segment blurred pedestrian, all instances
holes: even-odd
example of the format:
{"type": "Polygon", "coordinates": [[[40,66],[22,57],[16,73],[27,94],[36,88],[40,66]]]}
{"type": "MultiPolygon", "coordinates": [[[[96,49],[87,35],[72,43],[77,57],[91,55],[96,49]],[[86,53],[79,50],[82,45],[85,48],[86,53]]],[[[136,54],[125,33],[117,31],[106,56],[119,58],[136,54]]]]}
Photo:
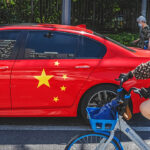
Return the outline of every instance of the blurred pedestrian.
{"type": "Polygon", "coordinates": [[[137,18],[137,22],[140,29],[140,35],[139,39],[136,40],[131,43],[138,45],[137,46],[143,49],[149,49],[150,51],[150,29],[146,22],[146,18],[144,16],[140,16],[137,18]]]}

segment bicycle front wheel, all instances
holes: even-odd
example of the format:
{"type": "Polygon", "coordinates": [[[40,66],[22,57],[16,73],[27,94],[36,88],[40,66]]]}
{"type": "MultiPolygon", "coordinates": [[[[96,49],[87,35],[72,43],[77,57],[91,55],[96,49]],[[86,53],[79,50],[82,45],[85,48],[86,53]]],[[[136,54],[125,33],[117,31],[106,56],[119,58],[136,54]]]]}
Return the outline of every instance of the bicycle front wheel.
{"type": "MultiPolygon", "coordinates": [[[[104,144],[107,140],[109,138],[108,135],[101,133],[90,133],[88,134],[84,134],[76,136],[68,143],[65,149],[66,150],[100,150],[100,146],[104,144]]],[[[114,139],[112,139],[112,140],[107,146],[105,150],[122,150],[122,146],[114,139]]]]}

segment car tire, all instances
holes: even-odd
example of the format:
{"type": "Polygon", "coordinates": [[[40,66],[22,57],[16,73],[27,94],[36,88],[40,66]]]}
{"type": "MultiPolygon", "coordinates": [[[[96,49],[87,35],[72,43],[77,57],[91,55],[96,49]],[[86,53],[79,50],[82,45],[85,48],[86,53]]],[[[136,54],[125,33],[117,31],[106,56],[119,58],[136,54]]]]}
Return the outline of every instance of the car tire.
{"type": "Polygon", "coordinates": [[[117,86],[113,85],[108,85],[109,84],[105,85],[100,85],[93,88],[86,92],[84,96],[82,98],[80,105],[80,113],[81,115],[85,120],[87,123],[87,114],[86,109],[88,106],[91,107],[97,107],[95,106],[90,105],[90,101],[92,105],[92,100],[93,102],[94,100],[94,95],[95,97],[95,103],[96,101],[96,93],[98,97],[98,93],[100,93],[101,94],[101,101],[100,99],[96,102],[98,102],[97,105],[98,106],[100,107],[109,102],[116,97],[117,93],[117,86]],[[108,97],[105,96],[109,95],[108,96],[108,97]],[[106,99],[102,100],[104,98],[106,99]],[[93,97],[93,100],[92,99],[93,97]]]}

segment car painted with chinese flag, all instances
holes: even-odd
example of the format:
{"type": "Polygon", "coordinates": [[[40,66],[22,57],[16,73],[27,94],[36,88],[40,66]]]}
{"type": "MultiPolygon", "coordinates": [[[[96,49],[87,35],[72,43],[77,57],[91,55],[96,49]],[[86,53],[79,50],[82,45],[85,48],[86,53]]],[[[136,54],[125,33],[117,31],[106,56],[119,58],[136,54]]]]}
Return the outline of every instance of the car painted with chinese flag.
{"type": "MultiPolygon", "coordinates": [[[[116,96],[116,90],[119,84],[115,79],[122,73],[125,73],[132,70],[138,65],[149,60],[150,60],[150,52],[148,51],[135,48],[130,48],[123,45],[104,36],[87,29],[84,25],[74,26],[47,24],[20,24],[16,25],[5,25],[0,27],[0,108],[0,117],[75,117],[79,114],[86,118],[86,112],[85,110],[87,106],[92,106],[94,107],[101,106],[110,101],[116,96]]],[[[148,87],[150,82],[147,80],[137,80],[133,79],[128,81],[124,84],[125,92],[127,92],[130,87],[148,87]]],[[[143,101],[135,93],[132,95],[133,113],[139,112],[139,104],[143,101]]]]}

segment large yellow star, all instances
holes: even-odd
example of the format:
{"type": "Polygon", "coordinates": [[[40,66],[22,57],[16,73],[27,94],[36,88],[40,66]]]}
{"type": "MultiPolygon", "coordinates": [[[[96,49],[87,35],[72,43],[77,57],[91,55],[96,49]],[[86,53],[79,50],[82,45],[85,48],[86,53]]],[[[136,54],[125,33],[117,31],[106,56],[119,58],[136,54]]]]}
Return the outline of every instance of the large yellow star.
{"type": "Polygon", "coordinates": [[[44,68],[41,74],[41,76],[34,76],[38,81],[39,79],[39,82],[37,88],[38,88],[43,85],[45,85],[49,87],[50,87],[49,80],[54,76],[52,75],[46,75],[44,68]]]}
{"type": "Polygon", "coordinates": [[[64,86],[60,87],[61,91],[66,91],[66,87],[63,85],[64,86]]]}
{"type": "Polygon", "coordinates": [[[55,97],[54,96],[53,101],[58,102],[59,100],[59,98],[57,97],[55,97]]]}

